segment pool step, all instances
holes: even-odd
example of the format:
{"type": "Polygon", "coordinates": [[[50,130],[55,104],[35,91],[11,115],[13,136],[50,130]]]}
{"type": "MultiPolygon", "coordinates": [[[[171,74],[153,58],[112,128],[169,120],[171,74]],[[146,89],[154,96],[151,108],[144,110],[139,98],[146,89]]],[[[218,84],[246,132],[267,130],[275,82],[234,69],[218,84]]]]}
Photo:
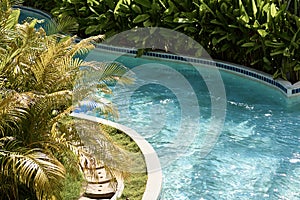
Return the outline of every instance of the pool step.
{"type": "Polygon", "coordinates": [[[114,188],[116,188],[116,182],[108,182],[106,183],[99,184],[95,183],[89,183],[87,186],[86,190],[83,195],[85,197],[87,197],[91,199],[109,199],[113,197],[115,193],[116,192],[114,188]]]}
{"type": "Polygon", "coordinates": [[[94,170],[94,173],[85,173],[85,178],[87,182],[92,184],[95,183],[99,184],[104,183],[111,182],[115,179],[111,176],[111,174],[107,172],[107,170],[103,167],[99,167],[94,170]]]}
{"type": "Polygon", "coordinates": [[[96,161],[92,158],[91,160],[84,156],[82,156],[81,159],[81,167],[83,171],[85,179],[87,183],[85,190],[83,194],[79,199],[80,200],[88,200],[95,199],[108,200],[112,198],[116,193],[118,184],[116,178],[113,176],[111,174],[104,166],[100,165],[98,165],[96,161]]]}

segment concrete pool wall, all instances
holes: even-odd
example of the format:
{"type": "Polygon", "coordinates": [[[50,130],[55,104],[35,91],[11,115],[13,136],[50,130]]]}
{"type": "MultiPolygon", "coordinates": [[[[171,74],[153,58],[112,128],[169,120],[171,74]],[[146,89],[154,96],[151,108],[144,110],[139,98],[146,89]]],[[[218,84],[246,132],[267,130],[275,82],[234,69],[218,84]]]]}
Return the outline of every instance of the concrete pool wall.
{"type": "MultiPolygon", "coordinates": [[[[294,97],[300,95],[300,82],[292,84],[288,81],[281,79],[273,79],[273,76],[269,74],[244,66],[222,61],[214,60],[207,60],[203,59],[171,54],[158,52],[146,52],[143,56],[150,58],[154,58],[172,61],[177,62],[187,62],[195,64],[200,64],[206,66],[213,66],[218,68],[218,69],[227,71],[237,75],[257,81],[270,86],[277,89],[283,93],[287,97],[294,97]]],[[[97,44],[96,47],[103,50],[122,53],[136,55],[138,50],[129,48],[113,46],[108,45],[104,44],[97,44]]]]}

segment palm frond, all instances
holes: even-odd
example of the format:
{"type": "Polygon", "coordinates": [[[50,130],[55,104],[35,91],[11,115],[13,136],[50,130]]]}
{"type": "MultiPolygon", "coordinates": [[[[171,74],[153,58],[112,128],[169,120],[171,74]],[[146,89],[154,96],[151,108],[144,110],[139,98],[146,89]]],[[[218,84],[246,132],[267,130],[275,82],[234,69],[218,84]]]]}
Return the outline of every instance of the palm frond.
{"type": "Polygon", "coordinates": [[[94,113],[98,113],[103,116],[106,117],[112,117],[117,118],[119,117],[117,108],[113,105],[111,101],[110,101],[105,98],[97,97],[93,96],[89,96],[88,99],[89,100],[80,101],[78,104],[79,108],[84,112],[93,111],[94,113]]]}
{"type": "MultiPolygon", "coordinates": [[[[81,54],[85,54],[94,48],[93,42],[103,39],[103,36],[97,36],[75,42],[76,36],[62,36],[58,34],[49,36],[41,27],[38,31],[34,28],[38,20],[33,20],[20,24],[16,24],[18,11],[12,11],[8,0],[0,0],[0,8],[4,11],[0,13],[0,137],[4,136],[0,140],[0,194],[10,199],[19,199],[22,189],[27,188],[30,195],[34,191],[38,199],[59,198],[59,191],[65,172],[64,167],[53,155],[54,151],[57,158],[62,159],[65,155],[66,149],[70,149],[75,155],[79,155],[81,150],[76,145],[82,145],[80,134],[78,134],[74,124],[73,130],[62,120],[72,108],[72,96],[77,103],[88,98],[94,101],[102,113],[117,113],[109,100],[105,99],[106,95],[111,95],[112,91],[111,87],[117,83],[122,84],[129,83],[133,81],[128,70],[120,64],[101,64],[94,62],[83,64],[83,60],[76,57],[81,54]],[[95,73],[90,82],[83,81],[81,87],[74,86],[76,79],[83,80],[90,79],[88,73],[95,73]],[[81,74],[84,79],[77,78],[76,74],[81,74]],[[80,71],[80,66],[87,69],[80,71]],[[13,187],[7,190],[9,184],[13,187]]],[[[96,133],[99,129],[93,128],[89,130],[85,128],[79,129],[81,134],[85,134],[91,145],[91,149],[94,149],[95,145],[107,147],[101,155],[105,157],[103,161],[111,159],[115,156],[122,154],[120,149],[112,147],[100,136],[93,137],[92,132],[96,133]],[[104,156],[110,149],[114,153],[104,156]]],[[[70,27],[72,23],[66,23],[62,27],[70,27]]],[[[112,166],[117,166],[117,162],[112,161],[112,166]]],[[[92,153],[100,154],[98,149],[92,153]]]]}
{"type": "Polygon", "coordinates": [[[23,121],[27,119],[29,116],[29,107],[32,101],[31,97],[24,94],[20,94],[15,92],[10,92],[6,98],[0,99],[0,136],[5,136],[8,134],[15,133],[22,129],[23,121]]]}
{"type": "Polygon", "coordinates": [[[134,82],[133,74],[131,71],[122,64],[117,62],[103,62],[99,63],[99,62],[92,61],[90,62],[85,62],[82,64],[84,67],[85,72],[84,72],[88,79],[92,81],[98,81],[98,83],[105,83],[106,85],[110,85],[115,83],[122,84],[130,84],[134,82]]]}
{"type": "Polygon", "coordinates": [[[46,28],[45,28],[48,35],[58,34],[60,33],[69,34],[76,33],[78,29],[78,24],[75,18],[68,16],[62,16],[64,17],[53,19],[53,21],[51,23],[47,24],[46,28]]]}
{"type": "Polygon", "coordinates": [[[36,60],[35,64],[31,68],[36,81],[35,90],[40,91],[48,92],[53,92],[66,89],[68,88],[72,88],[73,83],[80,66],[82,62],[80,59],[74,59],[71,57],[66,57],[63,55],[67,52],[61,49],[61,45],[53,44],[48,46],[48,50],[40,54],[40,55],[36,60]]]}
{"type": "Polygon", "coordinates": [[[15,180],[24,184],[29,188],[33,188],[35,192],[38,199],[51,198],[49,197],[55,196],[59,199],[59,193],[61,185],[61,182],[64,178],[65,170],[62,164],[52,156],[48,153],[46,153],[41,149],[29,149],[19,146],[19,141],[4,138],[6,139],[2,139],[2,143],[6,143],[0,149],[1,172],[0,173],[2,177],[11,177],[15,180]]]}
{"type": "Polygon", "coordinates": [[[125,66],[119,63],[108,63],[88,62],[84,62],[81,72],[80,71],[73,91],[73,105],[81,106],[86,110],[93,110],[99,112],[104,115],[110,114],[115,117],[117,117],[117,109],[113,105],[111,101],[104,97],[104,95],[112,95],[112,88],[116,84],[128,84],[134,82],[133,73],[128,70],[125,66]]]}
{"type": "Polygon", "coordinates": [[[0,135],[5,136],[8,134],[12,134],[18,137],[23,139],[25,144],[30,144],[46,136],[50,131],[52,124],[50,120],[54,117],[52,114],[53,111],[61,112],[71,105],[72,101],[72,92],[67,90],[46,94],[36,94],[31,92],[21,93],[11,92],[7,94],[3,93],[4,98],[0,98],[0,135]]]}
{"type": "Polygon", "coordinates": [[[29,145],[35,142],[37,142],[46,138],[50,139],[49,138],[50,131],[52,126],[55,121],[52,120],[56,115],[60,113],[65,111],[67,107],[71,106],[72,101],[72,94],[69,90],[56,92],[49,94],[39,94],[27,93],[28,95],[33,97],[34,100],[32,101],[29,112],[30,116],[27,120],[31,123],[26,123],[26,127],[22,130],[24,131],[23,138],[24,142],[29,145]]]}
{"type": "Polygon", "coordinates": [[[72,98],[72,92],[68,90],[61,90],[63,91],[54,92],[49,94],[41,95],[35,94],[34,97],[36,98],[35,103],[32,109],[35,115],[40,115],[40,113],[45,114],[45,112],[50,113],[54,110],[58,110],[62,108],[63,107],[67,107],[62,110],[64,110],[68,107],[71,106],[72,98]]]}
{"type": "Polygon", "coordinates": [[[92,154],[96,159],[100,161],[113,171],[134,172],[140,172],[145,170],[141,164],[143,161],[143,154],[129,152],[123,149],[109,138],[101,129],[99,124],[94,122],[83,120],[77,120],[76,118],[75,122],[76,130],[88,152],[92,154]]]}

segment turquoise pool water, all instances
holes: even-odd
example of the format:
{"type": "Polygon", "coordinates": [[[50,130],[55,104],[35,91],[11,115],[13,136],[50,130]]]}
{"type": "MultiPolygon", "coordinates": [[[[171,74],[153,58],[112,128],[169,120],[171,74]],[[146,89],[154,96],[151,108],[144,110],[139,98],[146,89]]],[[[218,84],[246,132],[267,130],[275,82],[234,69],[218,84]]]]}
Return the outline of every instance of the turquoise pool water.
{"type": "MultiPolygon", "coordinates": [[[[130,101],[124,102],[129,107],[119,107],[121,118],[117,121],[136,130],[152,144],[160,157],[162,164],[164,176],[162,199],[169,200],[224,199],[228,200],[235,199],[243,200],[254,199],[282,199],[295,200],[300,199],[300,137],[299,124],[300,104],[295,103],[289,104],[280,92],[262,84],[225,72],[221,72],[226,91],[226,119],[221,133],[216,144],[210,153],[204,157],[199,156],[201,151],[200,145],[203,140],[203,135],[211,118],[211,100],[209,92],[203,79],[192,67],[184,64],[160,62],[160,64],[167,65],[178,71],[189,81],[197,95],[200,117],[196,124],[185,124],[189,127],[195,127],[195,132],[190,143],[182,149],[183,145],[179,145],[177,149],[170,144],[178,143],[175,139],[181,139],[184,145],[185,138],[180,137],[179,125],[183,121],[180,102],[172,91],[165,87],[155,83],[144,85],[142,80],[138,80],[143,86],[137,89],[131,97],[130,101]]],[[[153,63],[154,61],[137,58],[107,54],[102,52],[94,51],[89,54],[88,59],[92,60],[105,61],[117,60],[128,67],[133,67],[147,63],[153,63]]],[[[23,8],[20,21],[24,20],[27,16],[36,17],[40,19],[50,18],[43,13],[23,8]]],[[[126,87],[124,90],[116,92],[113,99],[119,104],[126,95],[126,87]]],[[[188,99],[192,95],[185,91],[179,91],[182,95],[186,96],[185,101],[189,107],[193,108],[193,102],[188,99]]],[[[162,71],[160,78],[169,77],[167,72],[162,71]]],[[[204,77],[209,81],[215,81],[208,77],[204,77]]]]}
{"type": "Polygon", "coordinates": [[[29,7],[19,6],[13,6],[14,9],[20,9],[20,12],[19,23],[23,23],[26,21],[30,21],[33,19],[37,19],[41,21],[35,25],[36,30],[37,29],[41,27],[47,31],[47,30],[49,27],[53,22],[51,18],[51,16],[46,13],[39,10],[33,9],[29,7]]]}
{"type": "MultiPolygon", "coordinates": [[[[263,84],[225,72],[221,72],[226,91],[227,105],[225,123],[217,142],[211,152],[204,158],[200,157],[200,144],[211,117],[211,98],[204,80],[192,66],[184,64],[150,60],[118,55],[95,51],[89,54],[87,60],[107,61],[114,60],[122,63],[128,67],[134,67],[148,63],[159,63],[171,67],[184,75],[196,92],[199,105],[200,118],[198,124],[186,124],[190,127],[200,127],[192,141],[182,152],[182,145],[177,148],[171,145],[178,136],[179,124],[183,121],[182,116],[180,102],[171,90],[159,84],[143,84],[143,80],[137,80],[141,86],[135,90],[125,103],[130,105],[119,107],[120,117],[117,121],[136,130],[150,142],[158,153],[162,163],[164,178],[162,199],[171,200],[178,199],[182,200],[187,199],[258,199],[300,199],[300,135],[299,128],[300,104],[288,104],[284,96],[278,91],[263,84]]],[[[113,99],[119,106],[127,92],[125,88],[115,93],[113,99]]],[[[169,73],[162,71],[160,76],[167,78],[169,73]]],[[[185,97],[189,98],[188,92],[185,97]]]]}

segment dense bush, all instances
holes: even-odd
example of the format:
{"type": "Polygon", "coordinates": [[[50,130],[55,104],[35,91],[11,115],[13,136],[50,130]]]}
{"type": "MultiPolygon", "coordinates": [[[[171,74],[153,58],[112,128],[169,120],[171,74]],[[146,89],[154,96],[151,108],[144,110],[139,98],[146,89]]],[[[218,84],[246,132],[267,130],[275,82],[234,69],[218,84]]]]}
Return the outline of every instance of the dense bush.
{"type": "Polygon", "coordinates": [[[43,10],[44,11],[50,13],[52,9],[53,9],[57,6],[54,1],[44,0],[23,0],[23,5],[25,6],[32,7],[43,10]]]}
{"type": "MultiPolygon", "coordinates": [[[[92,159],[92,156],[81,145],[86,145],[79,136],[86,133],[92,128],[81,123],[83,128],[78,129],[78,120],[68,117],[69,113],[73,110],[75,105],[88,96],[92,98],[90,94],[111,93],[106,83],[117,81],[124,83],[133,81],[127,75],[127,69],[119,64],[111,63],[85,62],[76,57],[84,55],[95,46],[90,43],[99,37],[88,38],[76,43],[75,38],[57,33],[49,34],[42,28],[35,28],[39,20],[31,19],[19,25],[20,10],[11,8],[9,0],[0,0],[0,135],[0,200],[15,199],[77,199],[80,193],[82,178],[79,166],[80,156],[85,155],[85,159],[92,159]],[[91,80],[86,76],[96,73],[103,75],[97,77],[97,81],[79,84],[82,77],[91,80]]],[[[108,101],[94,97],[92,101],[103,105],[98,109],[101,114],[113,114],[114,109],[108,101]]],[[[100,135],[100,129],[92,129],[93,135],[100,135]]],[[[109,155],[109,151],[98,149],[104,152],[110,160],[114,157],[109,155]]],[[[96,147],[101,148],[103,143],[99,142],[96,147]]],[[[100,161],[107,162],[103,157],[100,161]]]]}
{"type": "Polygon", "coordinates": [[[299,32],[300,28],[300,18],[287,11],[287,3],[281,4],[275,2],[254,0],[234,1],[222,1],[204,4],[204,0],[200,6],[201,12],[206,20],[201,24],[203,36],[208,34],[210,39],[207,44],[212,56],[222,59],[243,64],[248,66],[252,66],[256,68],[270,73],[274,73],[274,77],[280,77],[295,82],[299,80],[298,72],[300,65],[299,60],[300,56],[299,52],[300,38],[299,32]]]}
{"type": "Polygon", "coordinates": [[[299,59],[300,55],[299,51],[300,39],[299,32],[300,28],[299,7],[299,0],[282,1],[278,0],[196,0],[192,1],[172,0],[107,0],[103,1],[89,0],[55,0],[57,6],[52,10],[52,14],[59,17],[70,16],[76,18],[79,25],[78,34],[82,37],[99,34],[104,34],[108,37],[120,32],[131,29],[135,27],[153,27],[158,26],[173,29],[184,33],[198,41],[210,54],[214,58],[233,62],[249,66],[274,74],[274,78],[280,77],[289,80],[294,83],[300,79],[299,74],[300,64],[299,59]]]}

